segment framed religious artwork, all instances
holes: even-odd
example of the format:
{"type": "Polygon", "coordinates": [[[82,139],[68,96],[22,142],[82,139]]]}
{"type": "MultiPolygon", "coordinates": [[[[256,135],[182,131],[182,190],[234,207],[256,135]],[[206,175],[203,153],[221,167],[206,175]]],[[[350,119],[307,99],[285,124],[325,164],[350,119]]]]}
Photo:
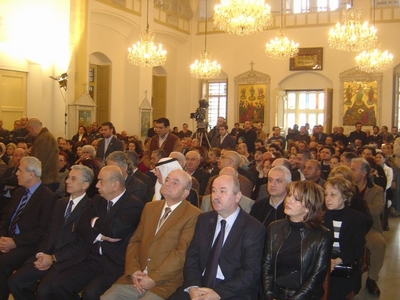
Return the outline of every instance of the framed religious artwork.
{"type": "Polygon", "coordinates": [[[148,131],[150,128],[152,121],[152,113],[153,109],[150,103],[147,98],[147,90],[143,93],[145,93],[145,97],[141,104],[139,108],[140,114],[140,135],[143,140],[147,135],[148,131]]]}
{"type": "Polygon", "coordinates": [[[300,48],[297,56],[290,58],[290,62],[289,67],[290,71],[307,70],[323,70],[323,47],[316,47],[314,48],[300,48]]]}
{"type": "Polygon", "coordinates": [[[378,95],[377,91],[378,85],[377,81],[373,80],[369,81],[347,81],[343,82],[343,109],[344,113],[343,118],[343,126],[353,126],[359,122],[365,125],[375,126],[377,123],[377,116],[376,118],[378,99],[378,95]]]}
{"type": "Polygon", "coordinates": [[[264,122],[265,116],[265,110],[266,98],[267,86],[264,84],[238,84],[237,91],[237,96],[239,108],[239,123],[243,123],[248,120],[251,120],[255,122],[259,121],[264,122]]]}

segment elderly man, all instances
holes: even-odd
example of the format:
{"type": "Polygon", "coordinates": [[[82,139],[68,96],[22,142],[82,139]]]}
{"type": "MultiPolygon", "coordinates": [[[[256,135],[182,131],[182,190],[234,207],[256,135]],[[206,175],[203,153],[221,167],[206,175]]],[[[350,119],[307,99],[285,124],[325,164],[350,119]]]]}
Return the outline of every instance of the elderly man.
{"type": "Polygon", "coordinates": [[[82,222],[82,216],[90,206],[90,199],[85,193],[93,180],[94,174],[90,168],[80,165],[73,165],[70,171],[66,183],[66,190],[71,196],[57,200],[52,216],[52,222],[48,229],[48,233],[45,239],[41,242],[36,255],[32,256],[17,272],[13,274],[9,281],[9,288],[15,300],[19,300],[36,299],[35,294],[37,283],[40,279],[40,284],[37,289],[37,293],[40,299],[51,299],[51,291],[47,289],[54,276],[63,270],[73,265],[78,263],[85,258],[85,249],[90,245],[89,241],[85,240],[80,233],[80,228],[89,226],[89,222],[82,222]]]}
{"type": "Polygon", "coordinates": [[[123,274],[125,262],[125,254],[127,245],[130,238],[139,223],[143,205],[142,201],[129,195],[125,188],[125,179],[120,168],[116,166],[107,166],[102,168],[98,176],[97,187],[100,195],[96,195],[92,200],[92,208],[84,217],[91,226],[90,230],[85,233],[85,238],[88,239],[91,245],[88,255],[85,260],[74,266],[64,271],[53,278],[51,288],[55,299],[81,299],[79,292],[82,291],[82,299],[97,299],[123,274]]]}
{"type": "Polygon", "coordinates": [[[257,295],[260,279],[262,256],[266,229],[257,221],[242,210],[239,206],[241,195],[238,178],[228,175],[221,175],[213,181],[212,194],[214,210],[200,215],[197,222],[193,239],[187,251],[184,269],[184,284],[169,299],[257,299],[257,295]]]}
{"type": "Polygon", "coordinates": [[[125,187],[128,194],[136,197],[144,201],[147,193],[147,188],[146,184],[137,177],[133,176],[133,174],[127,174],[130,167],[128,158],[124,152],[120,151],[113,151],[106,159],[106,166],[116,166],[120,168],[125,179],[125,187]]]}
{"type": "Polygon", "coordinates": [[[204,169],[199,168],[200,162],[200,154],[196,151],[189,151],[186,155],[186,172],[197,180],[200,186],[199,191],[199,195],[202,196],[204,195],[210,175],[210,174],[203,170],[204,169]]]}
{"type": "MultiPolygon", "coordinates": [[[[248,213],[250,213],[252,207],[255,201],[250,198],[243,195],[242,195],[240,199],[239,204],[242,209],[248,213]]],[[[204,212],[211,211],[213,208],[212,204],[211,195],[207,195],[202,198],[201,206],[201,210],[204,212]]],[[[231,167],[226,167],[221,170],[220,169],[219,175],[228,175],[233,176],[237,179],[239,175],[237,171],[231,167]]]]}
{"type": "Polygon", "coordinates": [[[379,272],[382,267],[385,255],[386,243],[383,234],[380,216],[382,214],[384,206],[384,193],[382,188],[370,181],[369,176],[371,168],[368,162],[363,158],[353,158],[350,167],[354,177],[354,181],[358,188],[359,194],[358,196],[362,197],[367,203],[369,209],[373,219],[373,224],[366,236],[366,247],[370,252],[370,265],[368,271],[368,277],[366,282],[366,286],[370,294],[380,295],[380,290],[376,283],[378,279],[379,272]]]}
{"type": "Polygon", "coordinates": [[[180,152],[182,151],[182,147],[180,139],[175,135],[170,133],[170,121],[166,118],[159,118],[156,122],[157,134],[151,138],[149,142],[146,144],[144,152],[142,161],[144,165],[148,168],[150,168],[150,159],[151,155],[154,150],[160,149],[164,150],[167,157],[172,151],[176,151],[180,152]]]}
{"type": "Polygon", "coordinates": [[[31,118],[27,123],[27,129],[30,135],[35,139],[33,146],[31,150],[30,155],[35,157],[39,159],[42,165],[42,175],[41,179],[44,185],[54,192],[56,191],[59,185],[58,170],[58,155],[59,151],[56,139],[54,137],[48,130],[47,128],[43,126],[40,120],[36,118],[31,118]]]}
{"type": "Polygon", "coordinates": [[[257,200],[253,206],[250,215],[259,220],[267,228],[271,222],[281,219],[285,218],[284,210],[284,206],[283,202],[287,194],[287,187],[291,180],[291,173],[286,166],[278,165],[270,170],[268,174],[267,191],[269,195],[265,198],[257,200]]]}
{"type": "MultiPolygon", "coordinates": [[[[226,151],[221,152],[221,155],[218,160],[218,164],[219,170],[226,167],[231,167],[236,170],[237,170],[239,174],[238,179],[240,183],[240,189],[242,194],[250,198],[253,187],[253,183],[247,178],[252,178],[252,174],[246,171],[246,173],[249,173],[250,175],[246,177],[239,173],[244,170],[239,167],[240,161],[240,157],[238,153],[234,151],[228,151],[224,150],[226,151]]],[[[212,183],[218,175],[213,175],[208,181],[207,187],[205,193],[206,196],[211,193],[211,189],[212,183]]]]}
{"type": "Polygon", "coordinates": [[[303,172],[306,180],[312,181],[319,185],[319,186],[323,187],[325,180],[321,178],[321,164],[317,160],[311,159],[306,162],[304,168],[303,172]]]}
{"type": "Polygon", "coordinates": [[[40,179],[41,175],[41,163],[36,157],[23,157],[16,173],[18,179],[18,183],[21,187],[16,190],[12,196],[11,201],[4,213],[0,225],[0,300],[7,300],[9,292],[6,284],[8,277],[26,261],[30,257],[34,254],[39,244],[50,224],[52,210],[57,198],[57,196],[44,186],[40,179]]]}
{"type": "Polygon", "coordinates": [[[147,203],[144,209],[140,224],[128,244],[125,272],[112,287],[101,296],[101,300],[122,299],[147,299],[160,300],[169,297],[183,281],[183,266],[187,247],[192,239],[197,218],[201,211],[185,200],[191,188],[191,176],[182,170],[175,170],[170,172],[161,188],[164,200],[147,203]]]}

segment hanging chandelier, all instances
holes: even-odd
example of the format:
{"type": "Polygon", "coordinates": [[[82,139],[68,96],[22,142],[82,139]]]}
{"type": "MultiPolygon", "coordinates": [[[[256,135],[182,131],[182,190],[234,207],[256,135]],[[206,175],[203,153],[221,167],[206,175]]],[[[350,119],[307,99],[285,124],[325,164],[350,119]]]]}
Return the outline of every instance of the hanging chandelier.
{"type": "Polygon", "coordinates": [[[206,1],[206,6],[205,29],[205,42],[204,51],[200,55],[200,59],[195,61],[194,63],[190,65],[190,72],[192,76],[199,79],[206,80],[217,77],[221,74],[221,66],[215,60],[213,61],[211,60],[211,56],[209,52],[207,52],[207,20],[208,22],[207,13],[207,0],[206,1]]]}
{"type": "Polygon", "coordinates": [[[345,51],[351,52],[355,52],[370,48],[371,44],[375,44],[377,39],[376,34],[376,30],[374,26],[369,26],[368,21],[361,24],[360,20],[361,16],[361,10],[358,8],[350,8],[350,9],[343,11],[343,16],[344,24],[337,23],[335,27],[330,29],[329,34],[328,41],[330,48],[345,51]]]}
{"type": "Polygon", "coordinates": [[[371,50],[366,51],[366,50],[359,54],[355,59],[357,68],[362,71],[369,73],[375,73],[382,72],[392,67],[393,63],[393,55],[387,51],[382,52],[382,51],[376,48],[371,50]]]}
{"type": "MultiPolygon", "coordinates": [[[[382,72],[392,67],[393,63],[393,55],[387,51],[381,51],[379,46],[377,42],[373,44],[368,48],[362,52],[355,58],[356,62],[356,67],[360,70],[369,73],[377,73],[382,72]]],[[[375,0],[373,2],[373,23],[375,27],[375,0]]]]}
{"type": "Polygon", "coordinates": [[[265,51],[268,56],[274,59],[284,59],[293,57],[297,55],[299,50],[298,49],[299,44],[294,42],[293,40],[291,41],[287,38],[283,23],[283,15],[284,5],[282,0],[281,3],[281,21],[280,28],[278,31],[278,36],[270,40],[270,42],[266,44],[266,48],[265,51]]]}
{"type": "Polygon", "coordinates": [[[221,3],[214,6],[214,24],[222,30],[226,32],[241,35],[248,35],[267,29],[272,23],[272,17],[270,11],[270,6],[263,0],[221,0],[221,3]]]}
{"type": "Polygon", "coordinates": [[[165,64],[166,60],[166,50],[162,50],[162,44],[159,44],[158,47],[154,44],[154,33],[149,32],[148,14],[149,10],[149,0],[147,0],[147,25],[146,30],[142,32],[140,36],[140,40],[130,48],[128,50],[128,61],[133,64],[137,66],[144,67],[152,67],[161,66],[165,64]]]}

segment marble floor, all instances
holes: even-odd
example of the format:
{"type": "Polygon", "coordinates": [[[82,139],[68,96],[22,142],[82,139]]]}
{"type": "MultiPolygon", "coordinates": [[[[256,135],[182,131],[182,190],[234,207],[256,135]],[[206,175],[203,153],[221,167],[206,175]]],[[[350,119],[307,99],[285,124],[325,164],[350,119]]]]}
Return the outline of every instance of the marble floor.
{"type": "Polygon", "coordinates": [[[355,300],[378,300],[376,299],[385,300],[400,300],[400,227],[400,218],[389,218],[389,224],[390,230],[383,233],[386,240],[387,245],[384,264],[379,275],[379,280],[377,283],[381,291],[381,295],[379,296],[370,295],[365,287],[365,283],[367,276],[366,272],[363,276],[363,287],[355,298],[355,300]]]}

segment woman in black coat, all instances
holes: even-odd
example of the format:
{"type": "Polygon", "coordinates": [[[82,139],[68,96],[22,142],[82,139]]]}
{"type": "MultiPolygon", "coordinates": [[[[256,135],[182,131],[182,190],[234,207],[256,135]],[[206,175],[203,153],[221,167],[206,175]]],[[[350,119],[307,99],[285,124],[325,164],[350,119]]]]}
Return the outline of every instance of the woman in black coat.
{"type": "Polygon", "coordinates": [[[353,291],[358,292],[361,286],[361,257],[364,251],[365,243],[365,236],[368,227],[367,223],[367,219],[365,215],[348,207],[348,203],[352,198],[352,184],[347,180],[341,177],[330,177],[324,185],[325,193],[325,204],[327,209],[325,213],[323,224],[329,229],[333,238],[333,248],[331,258],[331,270],[329,300],[345,300],[347,295],[353,291]],[[352,270],[343,273],[343,267],[352,267],[352,270]]]}

